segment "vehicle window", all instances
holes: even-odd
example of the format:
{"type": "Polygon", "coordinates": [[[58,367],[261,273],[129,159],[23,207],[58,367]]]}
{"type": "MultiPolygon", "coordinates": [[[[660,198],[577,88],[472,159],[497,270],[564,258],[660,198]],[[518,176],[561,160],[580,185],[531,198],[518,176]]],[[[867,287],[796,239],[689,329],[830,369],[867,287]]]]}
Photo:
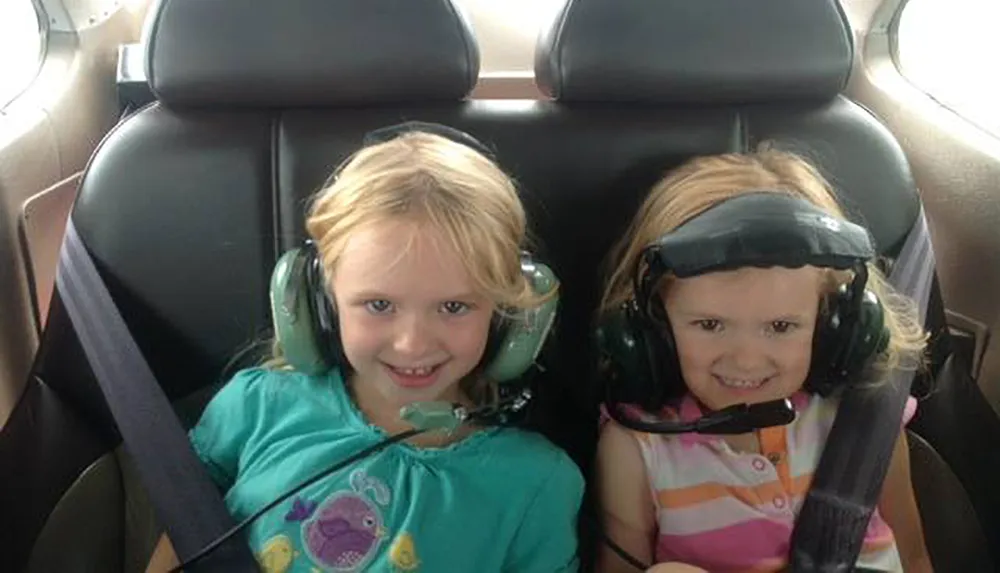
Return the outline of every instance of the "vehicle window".
{"type": "Polygon", "coordinates": [[[896,51],[897,63],[903,76],[941,104],[993,134],[1000,136],[1000,73],[997,73],[996,61],[1000,51],[1000,0],[908,0],[900,14],[896,34],[896,51]]]}
{"type": "Polygon", "coordinates": [[[547,24],[566,0],[459,0],[458,3],[468,15],[478,40],[481,53],[481,74],[533,74],[535,45],[542,26],[547,24]]]}
{"type": "Polygon", "coordinates": [[[41,37],[38,17],[34,3],[30,0],[0,0],[0,111],[28,86],[37,73],[40,55],[41,37]]]}

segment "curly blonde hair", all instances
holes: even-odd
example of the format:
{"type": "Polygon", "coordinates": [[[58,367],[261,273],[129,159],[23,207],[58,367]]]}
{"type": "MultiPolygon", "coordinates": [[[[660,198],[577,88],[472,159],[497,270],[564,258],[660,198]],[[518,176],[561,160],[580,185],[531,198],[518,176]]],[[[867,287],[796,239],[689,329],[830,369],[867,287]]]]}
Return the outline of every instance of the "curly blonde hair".
{"type": "Polygon", "coordinates": [[[415,131],[360,149],[336,172],[329,183],[315,198],[307,218],[306,230],[316,244],[326,271],[333,273],[351,234],[361,226],[405,218],[427,223],[441,231],[459,257],[477,288],[501,307],[523,309],[536,307],[549,295],[538,295],[521,271],[520,252],[528,241],[526,215],[513,181],[492,161],[472,148],[435,134],[415,131]]]}

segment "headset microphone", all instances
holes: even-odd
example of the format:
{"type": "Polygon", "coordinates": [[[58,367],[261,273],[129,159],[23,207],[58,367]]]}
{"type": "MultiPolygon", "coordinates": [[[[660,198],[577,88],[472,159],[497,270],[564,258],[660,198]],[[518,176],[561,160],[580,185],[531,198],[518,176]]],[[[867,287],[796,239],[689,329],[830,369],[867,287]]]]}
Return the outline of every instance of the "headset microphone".
{"type": "Polygon", "coordinates": [[[639,420],[623,415],[618,409],[618,403],[608,403],[608,413],[619,424],[632,430],[649,433],[663,434],[698,433],[723,435],[742,434],[768,427],[787,425],[795,419],[795,411],[789,399],[780,399],[756,404],[738,404],[705,415],[695,420],[688,422],[661,420],[650,422],[639,420]]]}
{"type": "Polygon", "coordinates": [[[466,422],[473,418],[478,420],[501,425],[508,422],[508,415],[518,412],[524,408],[532,398],[532,391],[525,387],[521,392],[511,397],[501,399],[497,404],[482,407],[470,412],[466,407],[443,401],[419,402],[412,403],[402,408],[400,412],[400,418],[415,428],[426,431],[439,430],[449,434],[466,422]]]}

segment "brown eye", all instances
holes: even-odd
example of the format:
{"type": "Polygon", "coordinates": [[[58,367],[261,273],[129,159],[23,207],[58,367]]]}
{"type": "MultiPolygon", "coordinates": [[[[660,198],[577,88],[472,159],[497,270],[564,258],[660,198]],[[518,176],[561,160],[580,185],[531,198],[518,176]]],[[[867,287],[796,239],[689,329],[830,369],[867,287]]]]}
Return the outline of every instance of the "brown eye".
{"type": "Polygon", "coordinates": [[[695,325],[699,327],[703,330],[707,332],[717,332],[721,330],[722,326],[720,321],[716,319],[703,319],[701,320],[695,321],[695,325]]]}
{"type": "Polygon", "coordinates": [[[793,323],[788,321],[782,321],[773,321],[770,326],[771,331],[776,334],[784,334],[794,329],[797,326],[793,323]]]}

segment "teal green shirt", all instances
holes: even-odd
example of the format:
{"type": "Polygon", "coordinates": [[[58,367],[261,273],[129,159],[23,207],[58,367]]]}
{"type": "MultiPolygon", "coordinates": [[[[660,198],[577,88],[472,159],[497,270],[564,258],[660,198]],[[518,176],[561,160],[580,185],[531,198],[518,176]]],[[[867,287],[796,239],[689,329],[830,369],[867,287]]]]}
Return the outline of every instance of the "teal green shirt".
{"type": "MultiPolygon", "coordinates": [[[[397,443],[309,486],[260,517],[248,529],[248,542],[266,573],[349,571],[552,573],[578,570],[576,521],[584,486],[581,472],[568,456],[540,435],[514,428],[487,428],[447,447],[423,449],[397,443]]],[[[192,444],[225,495],[228,508],[238,522],[321,470],[387,437],[382,430],[367,423],[349,396],[338,373],[313,378],[296,372],[250,369],[238,373],[211,401],[191,434],[192,444]]]]}

